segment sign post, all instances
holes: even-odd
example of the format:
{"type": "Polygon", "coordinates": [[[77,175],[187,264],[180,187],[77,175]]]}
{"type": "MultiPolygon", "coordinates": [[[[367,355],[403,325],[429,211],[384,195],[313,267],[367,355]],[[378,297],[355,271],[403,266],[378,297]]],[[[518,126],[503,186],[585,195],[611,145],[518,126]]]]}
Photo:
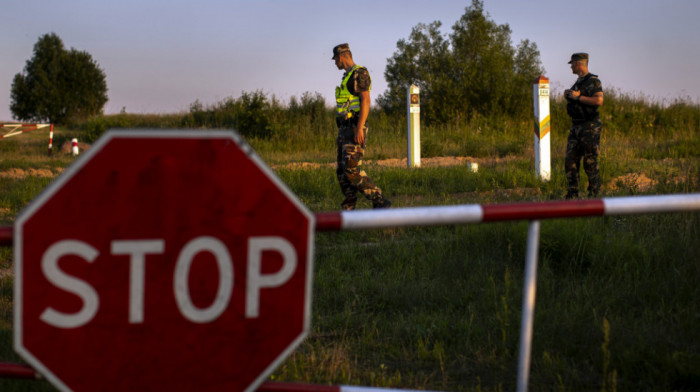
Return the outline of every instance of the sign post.
{"type": "Polygon", "coordinates": [[[419,87],[412,84],[412,85],[408,87],[407,96],[407,117],[408,127],[407,140],[408,158],[407,160],[409,168],[414,167],[420,167],[420,159],[421,155],[420,148],[420,100],[419,95],[420,91],[419,87]]]}
{"type": "Polygon", "coordinates": [[[308,334],[310,317],[314,216],[235,133],[219,131],[111,131],[103,136],[21,213],[15,223],[15,292],[14,343],[16,352],[56,387],[66,391],[189,390],[255,390],[308,334]]]}
{"type": "Polygon", "coordinates": [[[549,181],[551,177],[550,131],[550,116],[549,93],[549,79],[541,75],[534,81],[533,88],[534,116],[535,170],[538,177],[545,181],[549,181]]]}

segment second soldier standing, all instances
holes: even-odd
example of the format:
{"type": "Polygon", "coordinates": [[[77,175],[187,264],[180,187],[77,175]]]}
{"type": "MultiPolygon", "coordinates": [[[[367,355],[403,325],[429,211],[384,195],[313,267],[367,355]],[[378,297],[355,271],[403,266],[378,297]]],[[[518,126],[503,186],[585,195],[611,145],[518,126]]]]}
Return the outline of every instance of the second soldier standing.
{"type": "Polygon", "coordinates": [[[358,192],[362,194],[373,203],[373,208],[387,208],[391,206],[391,202],[382,195],[381,189],[376,186],[368,176],[365,171],[360,168],[366,147],[367,121],[369,114],[371,80],[367,69],[354,63],[348,43],[344,43],[333,47],[333,59],[337,68],[344,71],[340,86],[336,87],[335,93],[336,101],[336,123],[338,127],[337,146],[337,161],[336,174],[342,192],[345,198],[341,204],[342,210],[355,210],[358,192]]]}
{"type": "Polygon", "coordinates": [[[572,72],[579,77],[571,88],[564,91],[567,102],[567,111],[572,121],[572,126],[568,135],[565,162],[565,170],[567,181],[567,199],[577,198],[579,194],[579,170],[581,159],[589,181],[588,190],[588,197],[597,197],[601,187],[601,181],[598,163],[602,125],[598,111],[604,100],[602,85],[597,75],[589,73],[588,68],[589,55],[585,53],[573,53],[570,61],[572,72]]]}

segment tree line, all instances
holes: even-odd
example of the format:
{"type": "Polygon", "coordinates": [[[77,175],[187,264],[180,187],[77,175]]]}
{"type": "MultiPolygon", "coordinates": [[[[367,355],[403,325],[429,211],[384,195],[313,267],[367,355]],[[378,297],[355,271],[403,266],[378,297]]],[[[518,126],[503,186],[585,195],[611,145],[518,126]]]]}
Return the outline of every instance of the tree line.
{"type": "Polygon", "coordinates": [[[388,113],[405,111],[407,87],[412,83],[421,89],[421,119],[429,122],[436,121],[440,123],[463,120],[475,112],[488,116],[492,114],[523,115],[531,111],[531,86],[534,79],[544,72],[536,44],[525,39],[515,48],[511,43],[511,30],[507,24],[499,25],[490,19],[484,8],[482,1],[474,0],[471,5],[454,25],[450,36],[444,37],[440,32],[441,22],[437,21],[430,24],[420,24],[414,27],[408,39],[402,39],[397,42],[397,50],[389,60],[384,75],[389,87],[376,101],[388,113]]]}
{"type": "Polygon", "coordinates": [[[10,109],[14,116],[21,121],[29,121],[48,122],[61,124],[73,119],[84,118],[101,113],[108,99],[105,73],[87,52],[74,49],[66,50],[62,41],[54,32],[40,37],[33,50],[33,57],[27,61],[23,73],[15,74],[11,88],[11,100],[10,109]]]}
{"type": "MultiPolygon", "coordinates": [[[[531,108],[530,86],[535,78],[544,72],[536,44],[525,39],[516,46],[511,45],[511,30],[507,24],[500,25],[491,20],[481,0],[473,0],[459,20],[453,25],[451,34],[445,36],[439,31],[442,25],[439,21],[415,26],[407,39],[397,41],[397,50],[388,60],[384,75],[389,88],[377,98],[377,105],[389,115],[405,112],[406,88],[413,83],[421,88],[421,121],[441,123],[466,120],[475,112],[488,116],[492,113],[518,116],[528,114],[531,108]]],[[[34,55],[27,62],[23,73],[16,74],[12,84],[10,109],[18,120],[45,121],[59,124],[84,119],[101,114],[108,99],[105,73],[86,51],[66,50],[60,38],[54,32],[40,37],[34,48],[34,55]]],[[[261,126],[255,133],[266,133],[266,125],[247,118],[246,127],[261,126]]],[[[260,100],[258,95],[241,97],[247,100],[260,100]]]]}

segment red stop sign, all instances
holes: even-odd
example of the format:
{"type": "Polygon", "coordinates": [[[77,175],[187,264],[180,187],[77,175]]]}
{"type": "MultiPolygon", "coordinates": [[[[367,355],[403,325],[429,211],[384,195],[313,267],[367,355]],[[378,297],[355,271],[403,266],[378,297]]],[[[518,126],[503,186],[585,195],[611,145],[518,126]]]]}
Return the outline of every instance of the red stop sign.
{"type": "Polygon", "coordinates": [[[305,337],[309,329],[314,217],[234,132],[186,131],[111,131],[104,136],[56,180],[19,216],[15,224],[15,350],[32,366],[61,390],[85,391],[132,390],[254,390],[305,337]]]}

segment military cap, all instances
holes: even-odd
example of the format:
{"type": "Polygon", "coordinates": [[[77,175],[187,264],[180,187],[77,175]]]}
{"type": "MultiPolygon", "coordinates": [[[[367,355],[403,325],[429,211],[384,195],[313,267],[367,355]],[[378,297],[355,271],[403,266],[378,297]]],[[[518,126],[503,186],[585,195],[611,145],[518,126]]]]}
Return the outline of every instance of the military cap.
{"type": "Polygon", "coordinates": [[[333,57],[331,58],[334,58],[342,53],[351,51],[350,50],[349,45],[348,43],[345,43],[337,45],[333,48],[333,57]]]}
{"type": "Polygon", "coordinates": [[[574,62],[583,60],[587,60],[590,58],[589,57],[588,53],[574,53],[573,55],[572,53],[571,59],[568,63],[570,64],[574,62]]]}

